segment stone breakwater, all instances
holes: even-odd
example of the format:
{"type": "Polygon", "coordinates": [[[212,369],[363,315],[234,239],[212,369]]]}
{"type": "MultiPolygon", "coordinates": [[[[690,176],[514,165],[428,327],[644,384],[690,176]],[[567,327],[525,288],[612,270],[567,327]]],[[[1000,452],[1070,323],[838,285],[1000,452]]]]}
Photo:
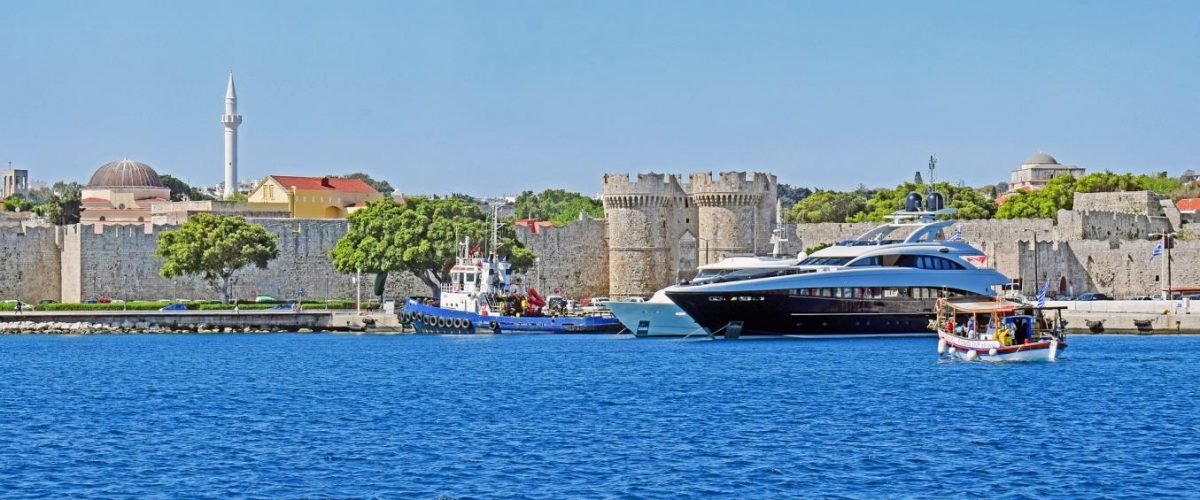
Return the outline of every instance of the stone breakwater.
{"type": "Polygon", "coordinates": [[[288,329],[280,328],[269,329],[246,327],[237,328],[228,326],[224,327],[206,324],[197,324],[191,327],[182,327],[178,325],[165,326],[146,322],[125,322],[113,324],[109,323],[40,321],[18,321],[14,322],[0,323],[0,334],[87,334],[110,333],[274,333],[293,332],[306,333],[314,331],[309,328],[288,329]]]}

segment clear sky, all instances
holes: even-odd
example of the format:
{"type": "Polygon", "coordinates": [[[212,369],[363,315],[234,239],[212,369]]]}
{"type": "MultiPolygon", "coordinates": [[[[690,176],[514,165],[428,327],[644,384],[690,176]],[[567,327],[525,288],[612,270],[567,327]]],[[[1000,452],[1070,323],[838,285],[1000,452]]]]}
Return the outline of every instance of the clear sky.
{"type": "Polygon", "coordinates": [[[776,172],[781,182],[831,188],[893,184],[910,178],[936,152],[942,177],[975,185],[1000,181],[1028,155],[1041,150],[1091,170],[1180,171],[1200,164],[1200,2],[1020,1],[983,2],[607,1],[358,2],[330,1],[150,2],[5,2],[0,20],[1,96],[0,161],[11,160],[37,180],[86,180],[97,166],[126,156],[197,184],[212,185],[222,179],[223,139],[219,118],[229,68],[237,75],[240,114],[240,161],[242,178],[278,173],[312,175],[365,171],[409,193],[457,191],[485,195],[559,186],[596,194],[603,172],[755,169],[776,172]]]}

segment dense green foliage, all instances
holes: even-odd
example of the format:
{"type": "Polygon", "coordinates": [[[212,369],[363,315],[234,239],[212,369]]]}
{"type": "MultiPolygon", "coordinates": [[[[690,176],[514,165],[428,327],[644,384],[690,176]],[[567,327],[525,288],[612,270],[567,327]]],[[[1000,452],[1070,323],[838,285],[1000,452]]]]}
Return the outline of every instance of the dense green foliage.
{"type": "Polygon", "coordinates": [[[199,201],[212,200],[213,198],[196,188],[191,186],[182,180],[165,174],[160,176],[161,180],[166,187],[170,189],[170,197],[171,201],[199,201]]]}
{"type": "MultiPolygon", "coordinates": [[[[400,204],[387,199],[374,202],[349,216],[350,228],[330,252],[334,268],[339,272],[352,273],[360,270],[365,273],[410,272],[427,284],[436,296],[441,282],[447,280],[449,270],[453,265],[461,243],[465,237],[470,237],[472,246],[485,245],[490,239],[488,216],[475,204],[451,198],[435,199],[420,197],[408,197],[400,204]]],[[[533,254],[517,241],[512,225],[502,225],[499,230],[500,245],[496,252],[509,260],[517,272],[526,269],[533,263],[533,254]]]]}
{"type": "Polygon", "coordinates": [[[360,172],[356,172],[347,175],[330,177],[339,177],[349,179],[358,179],[363,181],[372,187],[385,197],[390,197],[395,190],[387,180],[378,180],[374,179],[365,173],[360,172]]]}
{"type": "Polygon", "coordinates": [[[781,207],[785,210],[811,195],[814,192],[809,188],[780,183],[777,186],[777,194],[781,207]]]}
{"type": "Polygon", "coordinates": [[[582,211],[595,218],[603,217],[603,207],[601,202],[578,193],[559,189],[548,189],[536,194],[532,191],[525,191],[518,196],[514,205],[514,211],[517,218],[530,218],[538,220],[548,220],[557,225],[565,225],[578,218],[582,211]]]}
{"type": "Polygon", "coordinates": [[[56,183],[49,188],[43,187],[31,189],[26,195],[15,195],[6,199],[3,207],[5,211],[20,212],[31,211],[39,215],[47,217],[51,223],[60,225],[67,224],[73,224],[79,222],[81,199],[81,185],[75,182],[66,183],[61,181],[56,183]]]}
{"type": "MultiPolygon", "coordinates": [[[[956,219],[983,219],[992,218],[997,210],[996,202],[969,187],[957,186],[944,182],[935,183],[934,189],[945,197],[945,207],[957,209],[956,219]]],[[[881,221],[888,215],[903,209],[907,195],[913,192],[924,194],[928,187],[911,183],[905,183],[893,189],[877,189],[867,202],[865,210],[852,215],[848,220],[852,222],[881,221]]]]}
{"type": "Polygon", "coordinates": [[[277,236],[260,225],[248,223],[241,217],[215,215],[203,213],[192,216],[177,229],[160,233],[154,255],[164,260],[159,274],[168,279],[184,275],[200,275],[221,294],[221,302],[228,302],[231,286],[238,271],[251,265],[264,270],[269,261],[278,257],[277,236]]]}
{"type": "Polygon", "coordinates": [[[1058,175],[1046,184],[1045,188],[1039,191],[1020,192],[1009,196],[996,213],[996,217],[1002,219],[1025,218],[1054,218],[1059,210],[1069,210],[1073,208],[1074,194],[1080,192],[1152,191],[1159,194],[1174,196],[1180,192],[1182,185],[1177,179],[1168,177],[1164,171],[1154,175],[1117,174],[1108,171],[1089,174],[1077,179],[1069,174],[1058,175]]]}
{"type": "Polygon", "coordinates": [[[844,222],[852,216],[865,209],[867,200],[863,195],[857,192],[849,192],[827,191],[818,189],[811,195],[800,201],[787,210],[785,218],[790,222],[809,223],[832,222],[844,222]]]}
{"type": "Polygon", "coordinates": [[[1160,172],[1154,175],[1143,174],[1135,175],[1130,173],[1118,174],[1108,171],[1085,175],[1076,182],[1076,191],[1088,193],[1093,192],[1137,191],[1144,190],[1150,191],[1163,195],[1168,195],[1182,186],[1177,178],[1169,177],[1166,172],[1160,172]]]}

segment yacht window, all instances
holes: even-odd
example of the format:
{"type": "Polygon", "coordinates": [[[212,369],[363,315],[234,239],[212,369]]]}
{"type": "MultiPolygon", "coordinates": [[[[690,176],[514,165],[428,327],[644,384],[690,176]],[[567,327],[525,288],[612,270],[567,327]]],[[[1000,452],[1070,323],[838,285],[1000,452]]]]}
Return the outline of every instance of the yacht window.
{"type": "Polygon", "coordinates": [[[821,290],[820,288],[821,296],[824,297],[832,297],[833,295],[833,289],[827,288],[822,288],[821,290]]]}
{"type": "Polygon", "coordinates": [[[872,257],[861,258],[849,264],[848,267],[880,266],[882,263],[881,258],[877,256],[872,257]]]}
{"type": "Polygon", "coordinates": [[[839,266],[844,265],[852,259],[851,257],[809,257],[800,262],[800,265],[828,265],[839,266]]]}
{"type": "Polygon", "coordinates": [[[843,288],[842,291],[842,297],[845,298],[853,298],[854,295],[853,288],[843,288]]]}
{"type": "Polygon", "coordinates": [[[909,267],[922,269],[941,270],[959,270],[964,269],[961,265],[956,262],[942,257],[934,256],[894,255],[896,256],[885,256],[883,259],[883,265],[887,266],[904,267],[909,267]]]}

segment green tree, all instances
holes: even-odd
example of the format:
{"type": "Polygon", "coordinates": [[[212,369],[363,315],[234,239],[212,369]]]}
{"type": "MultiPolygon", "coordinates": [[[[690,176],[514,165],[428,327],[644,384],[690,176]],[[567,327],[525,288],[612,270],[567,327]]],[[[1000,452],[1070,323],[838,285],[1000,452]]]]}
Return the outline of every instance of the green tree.
{"type": "Polygon", "coordinates": [[[786,218],[789,222],[808,223],[835,222],[846,222],[850,217],[866,209],[866,200],[864,196],[856,192],[823,191],[818,189],[811,195],[792,206],[786,213],[786,218]]]}
{"type": "Polygon", "coordinates": [[[1018,192],[1009,196],[999,208],[996,213],[996,217],[1002,219],[1029,218],[1054,218],[1060,209],[1070,210],[1073,206],[1073,202],[1077,179],[1071,174],[1059,174],[1049,181],[1042,190],[1018,192]]]}
{"type": "MultiPolygon", "coordinates": [[[[441,283],[447,280],[450,268],[454,265],[460,242],[469,236],[473,245],[490,242],[489,217],[475,204],[452,198],[435,199],[422,197],[408,197],[401,204],[388,199],[376,201],[349,216],[350,228],[330,252],[334,268],[341,273],[363,272],[368,273],[410,272],[429,286],[434,297],[438,294],[441,283]]],[[[496,252],[509,260],[517,271],[528,269],[533,263],[533,254],[517,241],[512,226],[503,224],[498,235],[500,245],[496,252]]]]}
{"type": "MultiPolygon", "coordinates": [[[[369,174],[359,172],[349,174],[340,176],[341,178],[352,179],[358,179],[363,181],[372,187],[385,197],[390,197],[395,190],[387,180],[379,180],[373,179],[369,174]]],[[[331,175],[330,177],[340,177],[331,175]]]]}
{"type": "Polygon", "coordinates": [[[278,255],[277,236],[260,225],[249,223],[242,217],[201,213],[191,217],[181,225],[178,230],[164,231],[158,237],[155,255],[164,261],[159,272],[165,279],[186,275],[199,275],[218,291],[222,302],[227,302],[238,271],[251,265],[263,270],[278,255]]]}
{"type": "MultiPolygon", "coordinates": [[[[934,190],[943,195],[946,207],[957,209],[955,217],[961,219],[985,219],[993,217],[997,209],[995,201],[970,187],[958,186],[945,182],[935,183],[934,190]]],[[[904,209],[906,197],[913,192],[924,194],[927,186],[911,183],[904,183],[893,189],[878,189],[867,202],[865,210],[855,214],[849,220],[853,222],[882,221],[887,216],[897,211],[904,209]]]]}
{"type": "Polygon", "coordinates": [[[4,200],[3,207],[5,211],[14,212],[25,212],[29,211],[34,207],[34,203],[27,199],[22,195],[18,193],[13,194],[4,200]]]}
{"type": "Polygon", "coordinates": [[[559,189],[548,189],[536,194],[532,191],[526,191],[520,194],[515,201],[514,212],[518,218],[531,218],[539,220],[548,220],[558,225],[564,225],[577,218],[582,210],[593,217],[603,217],[603,207],[601,202],[578,193],[559,189]]]}
{"type": "Polygon", "coordinates": [[[214,198],[191,186],[182,180],[168,174],[164,174],[159,177],[163,184],[170,189],[170,197],[171,201],[185,201],[189,200],[196,201],[212,200],[214,198]]]}
{"type": "Polygon", "coordinates": [[[777,186],[777,195],[783,209],[785,210],[811,195],[814,192],[809,188],[780,183],[777,186]]]}

